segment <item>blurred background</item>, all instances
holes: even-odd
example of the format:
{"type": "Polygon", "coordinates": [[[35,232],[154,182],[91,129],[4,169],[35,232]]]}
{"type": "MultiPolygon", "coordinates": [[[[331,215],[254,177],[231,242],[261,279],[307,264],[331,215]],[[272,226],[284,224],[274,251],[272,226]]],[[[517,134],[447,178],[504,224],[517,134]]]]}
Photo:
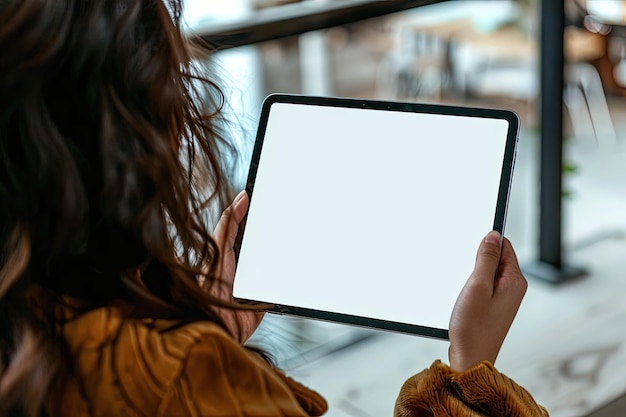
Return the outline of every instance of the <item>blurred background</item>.
{"type": "MultiPolygon", "coordinates": [[[[233,121],[232,133],[242,151],[243,163],[237,179],[243,186],[263,98],[274,92],[504,108],[517,112],[521,119],[520,141],[505,235],[512,241],[529,279],[529,291],[499,357],[497,367],[528,389],[555,416],[626,416],[626,170],[626,2],[618,0],[494,0],[490,1],[252,0],[187,0],[185,18],[189,35],[201,35],[216,51],[203,63],[209,78],[218,80],[227,95],[226,115],[233,121]]],[[[323,394],[330,402],[329,416],[391,416],[395,399],[402,382],[437,359],[447,360],[447,342],[322,322],[268,315],[252,341],[272,353],[282,369],[323,394]]]]}

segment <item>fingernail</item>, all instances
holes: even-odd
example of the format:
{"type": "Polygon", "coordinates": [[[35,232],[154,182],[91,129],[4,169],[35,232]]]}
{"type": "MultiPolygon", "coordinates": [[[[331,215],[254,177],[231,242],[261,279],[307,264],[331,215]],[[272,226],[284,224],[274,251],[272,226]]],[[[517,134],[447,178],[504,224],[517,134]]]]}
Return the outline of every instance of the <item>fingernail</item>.
{"type": "Polygon", "coordinates": [[[501,236],[499,232],[495,231],[490,231],[483,240],[487,243],[489,243],[498,244],[498,246],[501,242],[501,236]]]}
{"type": "Polygon", "coordinates": [[[246,191],[244,190],[242,190],[236,197],[232,204],[235,204],[237,203],[246,195],[246,191]]]}

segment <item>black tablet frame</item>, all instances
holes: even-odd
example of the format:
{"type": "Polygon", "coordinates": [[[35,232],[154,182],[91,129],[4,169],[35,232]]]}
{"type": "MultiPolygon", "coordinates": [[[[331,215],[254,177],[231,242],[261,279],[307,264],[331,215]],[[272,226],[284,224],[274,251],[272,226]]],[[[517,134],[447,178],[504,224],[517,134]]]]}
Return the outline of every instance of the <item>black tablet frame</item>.
{"type": "MultiPolygon", "coordinates": [[[[287,94],[271,94],[263,101],[256,138],[251,158],[246,185],[246,190],[251,202],[254,195],[254,186],[268,121],[272,104],[283,103],[392,111],[463,116],[506,120],[508,124],[508,129],[494,221],[493,229],[503,234],[505,225],[517,147],[520,122],[519,116],[513,111],[500,109],[405,102],[384,101],[337,97],[328,97],[287,94]]],[[[450,335],[447,329],[443,329],[331,312],[271,303],[259,300],[238,300],[245,303],[259,303],[270,306],[267,311],[273,313],[313,319],[382,330],[448,340],[450,335]]],[[[245,234],[245,220],[243,220],[234,247],[239,248],[245,234]]]]}

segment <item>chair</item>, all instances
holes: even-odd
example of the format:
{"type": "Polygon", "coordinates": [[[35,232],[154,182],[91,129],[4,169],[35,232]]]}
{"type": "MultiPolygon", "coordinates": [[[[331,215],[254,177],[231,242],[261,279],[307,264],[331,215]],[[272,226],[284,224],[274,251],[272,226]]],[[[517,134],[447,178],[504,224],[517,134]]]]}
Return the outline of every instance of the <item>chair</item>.
{"type": "MultiPolygon", "coordinates": [[[[466,95],[501,96],[532,101],[539,95],[538,74],[538,54],[536,42],[529,36],[524,34],[515,27],[505,27],[490,33],[481,33],[463,36],[462,44],[467,48],[465,53],[476,58],[474,66],[467,67],[463,70],[466,95]]],[[[602,57],[603,52],[601,36],[580,28],[569,26],[564,30],[564,104],[567,109],[574,133],[578,137],[593,137],[597,145],[607,145],[616,143],[616,134],[608,106],[602,82],[596,68],[590,63],[602,57]]],[[[463,66],[459,61],[458,66],[463,66]]]]}

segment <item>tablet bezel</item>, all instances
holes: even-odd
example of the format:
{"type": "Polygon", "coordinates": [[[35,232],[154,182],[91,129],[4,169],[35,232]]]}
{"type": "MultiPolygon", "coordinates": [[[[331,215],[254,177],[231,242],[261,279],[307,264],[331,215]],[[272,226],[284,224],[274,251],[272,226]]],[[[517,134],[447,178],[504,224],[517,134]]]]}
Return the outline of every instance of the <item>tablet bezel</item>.
{"type": "MultiPolygon", "coordinates": [[[[255,143],[252,153],[246,185],[246,190],[251,202],[254,196],[254,187],[270,112],[272,105],[280,103],[391,111],[474,117],[504,120],[508,122],[508,128],[493,226],[493,229],[503,234],[505,225],[519,131],[519,116],[511,110],[446,105],[370,100],[349,98],[312,96],[288,94],[272,94],[265,99],[262,106],[255,143]]],[[[239,301],[247,303],[261,303],[268,307],[268,312],[364,327],[447,340],[449,337],[447,329],[436,328],[404,323],[293,306],[275,304],[270,301],[239,299],[239,301]]],[[[240,226],[235,247],[239,249],[245,235],[245,219],[240,226]]]]}

